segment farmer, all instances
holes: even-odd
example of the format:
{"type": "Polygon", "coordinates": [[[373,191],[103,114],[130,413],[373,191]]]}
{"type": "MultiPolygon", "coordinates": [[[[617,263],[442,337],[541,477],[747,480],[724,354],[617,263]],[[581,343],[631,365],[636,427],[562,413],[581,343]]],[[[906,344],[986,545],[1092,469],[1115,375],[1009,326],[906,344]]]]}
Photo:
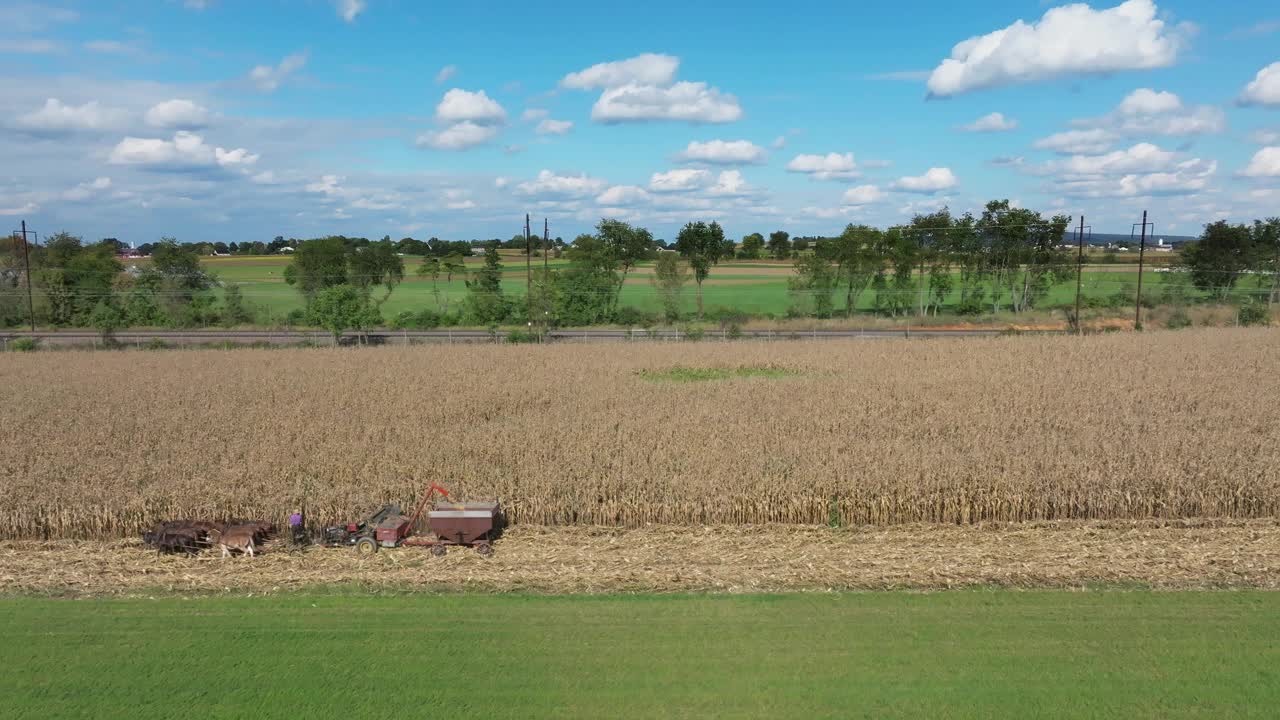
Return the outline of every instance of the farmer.
{"type": "Polygon", "coordinates": [[[288,518],[292,541],[296,545],[300,545],[304,544],[306,539],[305,530],[303,524],[303,517],[300,511],[295,510],[288,518]]]}

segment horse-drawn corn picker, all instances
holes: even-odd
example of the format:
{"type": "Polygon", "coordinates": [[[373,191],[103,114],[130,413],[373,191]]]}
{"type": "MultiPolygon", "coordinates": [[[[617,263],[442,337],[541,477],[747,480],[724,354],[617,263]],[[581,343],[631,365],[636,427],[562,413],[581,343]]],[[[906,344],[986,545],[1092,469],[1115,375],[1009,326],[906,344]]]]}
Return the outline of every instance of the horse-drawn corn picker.
{"type": "Polygon", "coordinates": [[[321,541],[327,546],[352,546],[360,554],[372,555],[382,548],[409,546],[428,547],[434,556],[444,556],[449,545],[474,547],[480,555],[487,557],[493,554],[492,542],[500,532],[500,506],[496,501],[459,503],[448,501],[448,491],[433,482],[427,489],[412,516],[404,516],[398,504],[387,504],[362,521],[324,528],[321,541]],[[414,536],[415,528],[434,492],[439,492],[446,500],[438,503],[426,514],[427,527],[434,537],[414,536]]]}

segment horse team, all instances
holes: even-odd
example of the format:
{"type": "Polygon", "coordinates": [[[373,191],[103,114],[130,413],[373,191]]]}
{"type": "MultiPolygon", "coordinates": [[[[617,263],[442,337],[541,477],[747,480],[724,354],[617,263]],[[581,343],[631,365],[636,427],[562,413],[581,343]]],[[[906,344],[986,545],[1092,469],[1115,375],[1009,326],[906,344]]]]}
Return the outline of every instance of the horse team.
{"type": "Polygon", "coordinates": [[[155,548],[158,553],[182,554],[193,555],[208,547],[217,546],[223,558],[229,557],[236,552],[252,557],[265,540],[274,533],[275,527],[269,522],[249,520],[235,520],[224,523],[196,520],[176,520],[161,522],[143,534],[142,538],[145,545],[155,548]]]}

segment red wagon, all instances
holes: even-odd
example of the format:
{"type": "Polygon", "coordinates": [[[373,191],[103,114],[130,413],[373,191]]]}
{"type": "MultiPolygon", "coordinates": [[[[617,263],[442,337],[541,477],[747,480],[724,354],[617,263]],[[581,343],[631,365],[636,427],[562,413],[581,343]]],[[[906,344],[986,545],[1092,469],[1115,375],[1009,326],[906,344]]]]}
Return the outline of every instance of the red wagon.
{"type": "Polygon", "coordinates": [[[444,556],[449,545],[470,546],[483,556],[490,556],[493,552],[492,542],[496,539],[501,527],[501,508],[497,501],[457,503],[446,501],[438,503],[427,515],[427,527],[433,537],[414,537],[414,530],[433,491],[438,491],[447,498],[447,491],[432,483],[412,517],[403,515],[399,505],[389,504],[362,522],[328,528],[324,532],[325,545],[352,545],[360,554],[374,554],[380,547],[419,546],[429,547],[433,555],[444,556]]]}

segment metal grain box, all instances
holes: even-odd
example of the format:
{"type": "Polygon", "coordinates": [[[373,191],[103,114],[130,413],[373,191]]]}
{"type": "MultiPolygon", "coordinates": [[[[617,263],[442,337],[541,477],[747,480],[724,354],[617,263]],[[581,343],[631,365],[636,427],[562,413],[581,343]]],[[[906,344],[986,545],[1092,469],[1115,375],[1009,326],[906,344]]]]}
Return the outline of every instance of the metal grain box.
{"type": "Polygon", "coordinates": [[[489,540],[497,526],[500,509],[498,502],[471,502],[467,503],[438,503],[435,508],[428,513],[428,528],[443,542],[469,545],[479,540],[489,540]]]}

